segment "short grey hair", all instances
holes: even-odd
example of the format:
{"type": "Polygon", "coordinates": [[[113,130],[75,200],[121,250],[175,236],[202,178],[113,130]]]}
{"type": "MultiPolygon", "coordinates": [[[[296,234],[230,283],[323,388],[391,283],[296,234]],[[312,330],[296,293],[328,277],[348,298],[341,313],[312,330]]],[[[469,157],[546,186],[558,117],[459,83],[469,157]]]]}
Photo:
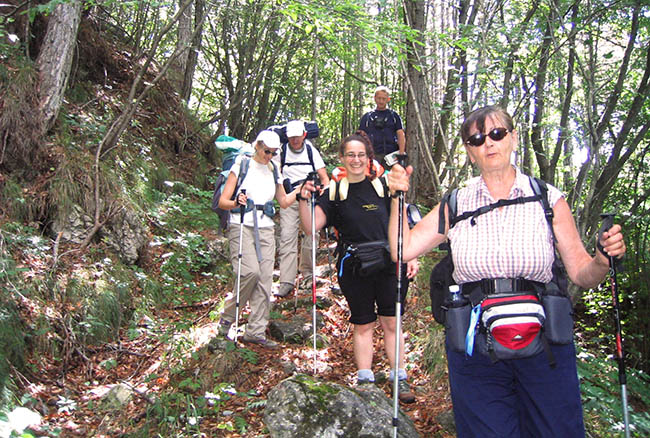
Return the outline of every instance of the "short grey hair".
{"type": "Polygon", "coordinates": [[[375,91],[375,94],[380,91],[386,92],[390,97],[390,89],[388,87],[381,85],[382,86],[378,86],[375,91]]]}

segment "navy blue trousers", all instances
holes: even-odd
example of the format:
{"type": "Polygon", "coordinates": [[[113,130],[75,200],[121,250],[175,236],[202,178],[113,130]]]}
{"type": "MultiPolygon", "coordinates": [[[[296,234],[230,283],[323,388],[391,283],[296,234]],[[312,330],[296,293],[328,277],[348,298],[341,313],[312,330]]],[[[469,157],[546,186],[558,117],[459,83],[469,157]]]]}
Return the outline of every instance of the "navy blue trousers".
{"type": "Polygon", "coordinates": [[[566,345],[550,345],[557,365],[552,369],[544,352],[530,358],[500,361],[493,363],[489,357],[476,351],[471,357],[447,349],[448,366],[453,406],[458,438],[507,438],[583,438],[585,434],[574,344],[566,345]]]}

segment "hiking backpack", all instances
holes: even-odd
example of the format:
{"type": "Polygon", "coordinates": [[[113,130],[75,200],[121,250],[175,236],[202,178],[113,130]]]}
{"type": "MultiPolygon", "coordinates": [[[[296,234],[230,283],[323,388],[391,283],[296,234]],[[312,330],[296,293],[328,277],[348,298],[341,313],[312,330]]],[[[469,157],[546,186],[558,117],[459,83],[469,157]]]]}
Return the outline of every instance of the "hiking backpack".
{"type": "MultiPolygon", "coordinates": [[[[238,155],[243,155],[241,161],[240,170],[235,188],[231,200],[234,200],[247,174],[249,167],[251,158],[246,152],[238,152],[224,157],[223,163],[223,169],[218,176],[215,182],[215,186],[212,199],[211,208],[219,217],[221,230],[225,231],[229,225],[230,211],[222,209],[218,206],[219,201],[232,166],[238,155]]],[[[273,161],[271,161],[274,179],[274,181],[277,181],[279,174],[277,167],[273,161]]]]}
{"type": "MultiPolygon", "coordinates": [[[[304,121],[305,130],[307,134],[305,138],[310,139],[315,138],[319,136],[319,129],[318,125],[316,121],[304,121]]],[[[286,133],[286,124],[283,125],[277,125],[269,126],[267,129],[275,132],[279,137],[282,144],[289,142],[286,133]]]]}

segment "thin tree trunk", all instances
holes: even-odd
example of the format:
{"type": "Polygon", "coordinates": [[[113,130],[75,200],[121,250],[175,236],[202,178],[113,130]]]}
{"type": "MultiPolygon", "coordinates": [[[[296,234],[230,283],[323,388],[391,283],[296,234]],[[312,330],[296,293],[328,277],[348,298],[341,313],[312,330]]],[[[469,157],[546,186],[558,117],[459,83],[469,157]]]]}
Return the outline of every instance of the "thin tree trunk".
{"type": "Polygon", "coordinates": [[[42,113],[42,125],[43,133],[47,132],[54,125],[62,103],[64,94],[66,90],[77,40],[77,34],[81,16],[81,0],[74,0],[57,5],[52,14],[51,14],[42,47],[35,63],[40,74],[40,109],[42,113]]]}

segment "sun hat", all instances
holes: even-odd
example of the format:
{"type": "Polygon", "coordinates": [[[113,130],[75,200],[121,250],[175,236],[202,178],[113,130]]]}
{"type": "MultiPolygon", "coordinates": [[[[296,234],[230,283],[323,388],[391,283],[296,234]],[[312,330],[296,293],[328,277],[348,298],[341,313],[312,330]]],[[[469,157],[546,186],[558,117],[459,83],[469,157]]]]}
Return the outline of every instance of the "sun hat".
{"type": "Polygon", "coordinates": [[[305,126],[303,121],[297,120],[293,120],[288,122],[286,126],[286,133],[287,137],[291,137],[302,136],[305,132],[305,126]]]}
{"type": "Polygon", "coordinates": [[[272,149],[276,149],[280,147],[280,140],[279,136],[275,132],[268,130],[263,130],[257,135],[256,142],[262,141],[267,147],[272,149]]]}

